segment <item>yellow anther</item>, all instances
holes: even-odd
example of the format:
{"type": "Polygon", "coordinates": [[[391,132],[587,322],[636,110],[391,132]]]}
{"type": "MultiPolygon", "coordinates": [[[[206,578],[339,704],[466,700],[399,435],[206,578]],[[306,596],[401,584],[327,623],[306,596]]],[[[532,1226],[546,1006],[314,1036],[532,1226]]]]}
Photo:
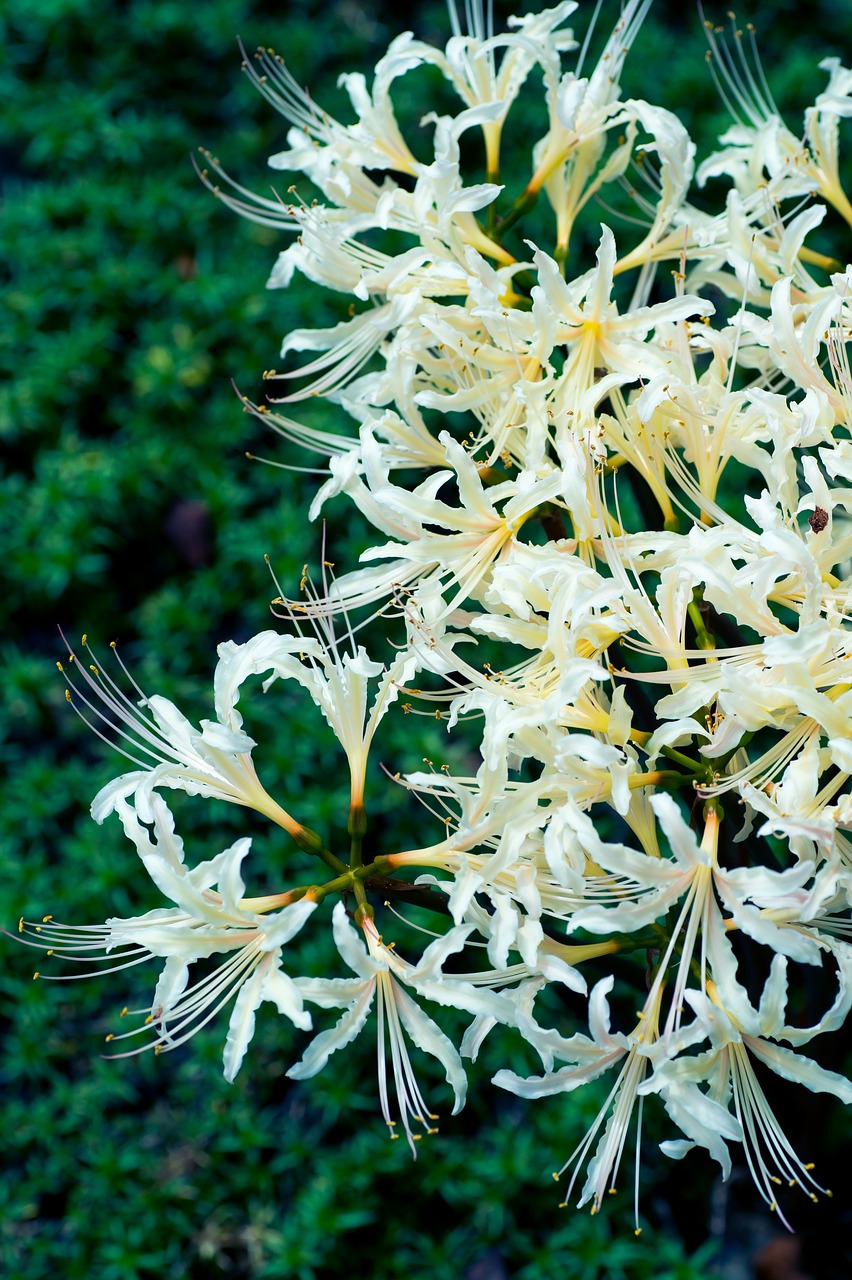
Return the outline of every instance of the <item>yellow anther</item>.
{"type": "Polygon", "coordinates": [[[66,701],[71,702],[72,701],[70,692],[67,688],[65,691],[66,701]]]}
{"type": "Polygon", "coordinates": [[[616,1193],[616,1189],[615,1187],[611,1187],[608,1191],[609,1196],[610,1195],[615,1195],[616,1193]]]}
{"type": "Polygon", "coordinates": [[[41,932],[42,930],[41,926],[36,924],[35,929],[36,932],[41,932]]]}
{"type": "Polygon", "coordinates": [[[148,1025],[152,1023],[154,1019],[153,1020],[153,1015],[149,1014],[145,1019],[144,1025],[148,1025]]]}
{"type": "Polygon", "coordinates": [[[46,954],[48,957],[53,955],[55,950],[51,948],[46,951],[46,954]]]}
{"type": "Polygon", "coordinates": [[[128,1013],[128,1007],[126,1006],[122,1008],[119,1016],[122,1018],[126,1017],[128,1013]]]}
{"type": "Polygon", "coordinates": [[[46,923],[52,921],[54,916],[50,915],[44,915],[43,918],[42,923],[46,923]]]}
{"type": "Polygon", "coordinates": [[[111,641],[109,647],[113,650],[117,648],[117,643],[115,640],[111,641]]]}
{"type": "Polygon", "coordinates": [[[815,1166],[812,1162],[804,1165],[804,1169],[807,1171],[812,1171],[815,1166]]]}
{"type": "Polygon", "coordinates": [[[105,1036],[105,1040],[106,1042],[110,1042],[115,1038],[114,1033],[110,1033],[105,1036]]]}
{"type": "Polygon", "coordinates": [[[85,632],[82,636],[82,638],[81,642],[83,646],[86,646],[87,642],[87,635],[85,632]]]}
{"type": "Polygon", "coordinates": [[[89,666],[90,671],[97,675],[99,674],[98,670],[95,666],[90,664],[90,668],[89,666]]]}
{"type": "Polygon", "coordinates": [[[427,1128],[427,1135],[432,1136],[430,1135],[435,1135],[439,1133],[439,1129],[435,1127],[427,1128]]]}
{"type": "Polygon", "coordinates": [[[552,1177],[555,1182],[559,1181],[560,1174],[557,1172],[552,1172],[552,1177]]]}
{"type": "Polygon", "coordinates": [[[24,921],[22,916],[19,919],[18,929],[19,933],[23,932],[24,921]]]}
{"type": "Polygon", "coordinates": [[[35,971],[33,974],[33,981],[37,980],[40,976],[39,971],[35,971]]]}
{"type": "Polygon", "coordinates": [[[61,672],[65,671],[64,670],[63,664],[59,661],[57,661],[56,664],[57,669],[61,672]]]}
{"type": "Polygon", "coordinates": [[[157,1057],[162,1051],[163,1047],[161,1043],[157,1043],[154,1047],[154,1052],[157,1057]]]}
{"type": "Polygon", "coordinates": [[[642,1233],[642,1229],[641,1227],[637,1227],[634,1231],[634,1236],[637,1237],[641,1235],[642,1233]]]}

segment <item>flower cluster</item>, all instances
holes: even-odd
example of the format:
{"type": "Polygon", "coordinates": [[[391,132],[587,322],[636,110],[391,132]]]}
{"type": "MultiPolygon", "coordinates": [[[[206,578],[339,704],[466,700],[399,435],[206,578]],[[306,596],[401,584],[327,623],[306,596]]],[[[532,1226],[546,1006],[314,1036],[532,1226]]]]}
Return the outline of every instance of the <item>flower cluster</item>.
{"type": "Polygon", "coordinates": [[[761,1195],[777,1211],[777,1186],[824,1191],[772,1112],[761,1083],[770,1073],[852,1103],[852,1084],[799,1050],[844,1024],[852,1002],[852,629],[851,269],[825,254],[823,235],[852,218],[839,178],[839,122],[852,113],[852,73],[833,58],[800,137],[779,117],[754,56],[709,30],[710,58],[735,121],[696,174],[694,145],[670,111],[620,94],[620,73],[651,0],[630,0],[595,59],[566,26],[574,0],[514,20],[496,34],[480,3],[450,4],[451,37],[443,50],[402,34],[378,63],[373,81],[344,76],[355,122],[342,124],[313,101],[270,48],[245,59],[245,72],[292,127],[272,169],[302,174],[318,198],[255,196],[207,156],[201,176],[225,203],[263,224],[294,232],[268,283],[283,288],[297,271],[342,299],[345,318],[333,328],[291,331],[257,414],[327,468],[309,514],[344,493],[378,534],[359,567],[272,605],[290,629],[219,648],[214,719],[193,727],[174,706],[71,656],[69,697],[82,713],[110,720],[135,766],[94,799],[96,821],[115,811],[169,907],[96,927],[21,923],[24,939],[64,957],[121,968],[155,956],[166,961],[152,1001],[127,1033],[162,1052],[178,1046],[229,1004],[224,1074],[238,1071],[264,1000],[306,1031],[313,1007],[343,1011],[311,1041],[290,1077],[312,1076],[376,1014],[381,1114],[410,1141],[435,1127],[411,1067],[409,1044],[438,1058],[460,1108],[470,1060],[497,1023],[513,1028],[540,1058],[540,1075],[499,1070],[494,1083],[528,1099],[569,1091],[611,1072],[611,1091],[587,1136],[566,1162],[567,1197],[597,1208],[615,1181],[632,1121],[655,1095],[674,1127],[662,1150],[676,1160],[703,1146],[727,1174],[739,1143],[761,1195]],[[348,848],[330,848],[261,785],[237,703],[244,680],[256,675],[304,687],[341,742],[349,767],[348,848]],[[412,772],[399,781],[448,815],[421,849],[384,849],[365,862],[367,756],[386,711],[399,699],[436,709],[451,733],[479,734],[476,775],[412,772]],[[248,839],[190,870],[162,792],[170,788],[255,808],[322,863],[322,879],[247,898],[241,871],[248,839]],[[396,891],[431,901],[444,928],[414,961],[382,941],[376,914],[396,891]],[[394,113],[394,82],[424,66],[437,68],[459,100],[456,114],[425,114],[413,142],[394,113]],[[350,977],[301,977],[290,943],[301,930],[329,926],[350,977]],[[543,101],[545,125],[524,174],[501,172],[501,149],[521,102],[543,101]],[[588,1001],[583,1027],[555,1025],[543,991],[555,982],[588,1001]],[[353,618],[381,616],[395,656],[384,664],[356,643],[353,618]],[[472,1018],[458,1049],[423,1005],[460,1009],[472,1018]],[[726,184],[725,208],[712,214],[690,201],[708,177],[726,184]],[[288,416],[317,395],[329,402],[327,433],[288,416]],[[824,1010],[802,1010],[802,966],[819,973],[824,1010]],[[194,962],[213,956],[219,965],[191,981],[194,962]],[[461,155],[479,155],[480,170],[466,176],[461,155]]]}

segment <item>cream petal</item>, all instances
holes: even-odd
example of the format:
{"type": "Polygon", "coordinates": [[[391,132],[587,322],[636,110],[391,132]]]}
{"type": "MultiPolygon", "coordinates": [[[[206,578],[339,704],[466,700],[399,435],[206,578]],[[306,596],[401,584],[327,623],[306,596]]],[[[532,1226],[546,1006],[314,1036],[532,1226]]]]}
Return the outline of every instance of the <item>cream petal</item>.
{"type": "Polygon", "coordinates": [[[370,1011],[375,993],[375,981],[364,984],[358,998],[331,1029],[322,1032],[314,1038],[300,1061],[286,1071],[288,1078],[299,1080],[306,1079],[318,1073],[326,1064],[331,1054],[351,1042],[360,1032],[365,1024],[370,1011]]]}

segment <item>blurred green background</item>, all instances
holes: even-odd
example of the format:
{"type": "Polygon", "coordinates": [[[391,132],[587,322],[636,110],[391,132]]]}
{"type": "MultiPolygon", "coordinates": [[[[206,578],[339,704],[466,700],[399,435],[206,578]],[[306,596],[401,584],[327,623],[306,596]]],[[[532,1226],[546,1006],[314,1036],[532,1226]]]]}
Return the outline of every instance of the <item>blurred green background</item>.
{"type": "MultiPolygon", "coordinates": [[[[240,0],[84,0],[9,0],[0,7],[0,170],[2,177],[0,380],[0,553],[2,676],[0,855],[1,924],[49,913],[80,924],[160,905],[114,821],[101,830],[87,817],[90,799],[121,765],[71,714],[54,663],[63,653],[57,625],[104,648],[114,638],[144,688],[173,696],[192,718],[209,714],[216,643],[270,626],[267,552],[285,589],[295,591],[303,561],[318,562],[320,530],[305,519],[315,479],[247,461],[246,451],[308,465],[242,412],[231,383],[255,397],[288,329],[330,322],[347,307],[298,282],[289,292],[265,292],[264,283],[283,238],[233,217],[198,184],[187,155],[204,144],[245,184],[266,189],[265,157],[283,147],[285,127],[241,77],[235,39],[273,44],[320,103],[339,109],[336,75],[347,68],[367,71],[403,22],[380,0],[293,0],[277,5],[240,0]]],[[[833,1202],[790,1206],[803,1235],[785,1247],[740,1168],[727,1189],[700,1155],[674,1166],[655,1151],[664,1130],[651,1115],[643,1171],[643,1237],[633,1239],[629,1159],[605,1216],[558,1209],[551,1173],[571,1152],[605,1096],[600,1089],[528,1106],[487,1084],[497,1065],[530,1063],[512,1041],[490,1043],[473,1075],[472,1102],[410,1161],[405,1143],[389,1143],[376,1106],[374,1034],[370,1031],[306,1086],[285,1079],[305,1040],[266,1007],[241,1075],[232,1087],[221,1079],[222,1021],[174,1054],[107,1063],[98,1055],[120,1007],[149,1000],[156,966],[71,985],[31,982],[31,955],[4,940],[0,987],[3,1051],[0,1060],[0,1274],[10,1280],[153,1280],[160,1277],[358,1277],[684,1280],[759,1275],[754,1249],[782,1249],[818,1280],[848,1279],[850,1204],[844,1161],[850,1129],[839,1107],[778,1090],[784,1121],[836,1193],[833,1202]]],[[[345,824],[346,783],[330,736],[300,698],[280,687],[244,700],[265,783],[311,825],[331,834],[345,824]]],[[[625,92],[678,108],[705,153],[725,119],[705,68],[701,22],[690,7],[657,4],[625,73],[625,92]]],[[[778,2],[753,11],[768,76],[792,127],[825,81],[815,64],[828,53],[852,58],[850,5],[820,3],[778,2]]],[[[434,724],[389,716],[371,775],[371,811],[384,846],[422,835],[423,814],[378,771],[418,767],[422,756],[459,762],[434,724]]],[[[253,885],[275,887],[299,871],[287,841],[229,806],[174,800],[192,861],[211,855],[245,830],[254,835],[253,885]]],[[[350,568],[368,535],[343,503],[331,508],[330,556],[350,568]]],[[[442,5],[419,3],[405,17],[419,36],[443,44],[448,23],[442,5]]],[[[300,947],[303,972],[340,971],[324,937],[300,947]]],[[[417,1070],[429,1098],[446,1113],[446,1088],[428,1066],[417,1070]]],[[[415,121],[431,104],[399,94],[401,114],[415,121]]],[[[336,426],[334,411],[314,404],[295,415],[336,426]]],[[[603,31],[618,6],[604,5],[603,31]]]]}

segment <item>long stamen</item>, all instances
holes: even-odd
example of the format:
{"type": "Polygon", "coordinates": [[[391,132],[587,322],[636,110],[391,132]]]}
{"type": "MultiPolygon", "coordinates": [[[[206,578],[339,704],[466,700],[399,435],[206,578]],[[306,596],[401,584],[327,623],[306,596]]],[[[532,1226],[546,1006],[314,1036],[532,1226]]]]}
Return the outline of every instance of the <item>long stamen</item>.
{"type": "Polygon", "coordinates": [[[103,1056],[110,1057],[126,1057],[152,1050],[157,1054],[174,1050],[184,1044],[212,1020],[233,997],[265,956],[256,944],[243,947],[206,978],[189,989],[170,1008],[154,1010],[142,1025],[120,1034],[110,1036],[110,1043],[131,1038],[153,1031],[156,1039],[134,1050],[103,1056]]]}
{"type": "Polygon", "coordinates": [[[770,1208],[778,1213],[781,1220],[791,1230],[790,1224],[778,1205],[774,1188],[786,1182],[789,1187],[799,1186],[814,1202],[819,1194],[831,1195],[811,1175],[812,1166],[803,1162],[796,1153],[779,1124],[754,1073],[745,1043],[732,1043],[729,1049],[731,1077],[736,1114],[743,1131],[743,1141],[747,1162],[757,1189],[770,1208]],[[771,1172],[766,1160],[772,1161],[777,1172],[771,1172]]]}

